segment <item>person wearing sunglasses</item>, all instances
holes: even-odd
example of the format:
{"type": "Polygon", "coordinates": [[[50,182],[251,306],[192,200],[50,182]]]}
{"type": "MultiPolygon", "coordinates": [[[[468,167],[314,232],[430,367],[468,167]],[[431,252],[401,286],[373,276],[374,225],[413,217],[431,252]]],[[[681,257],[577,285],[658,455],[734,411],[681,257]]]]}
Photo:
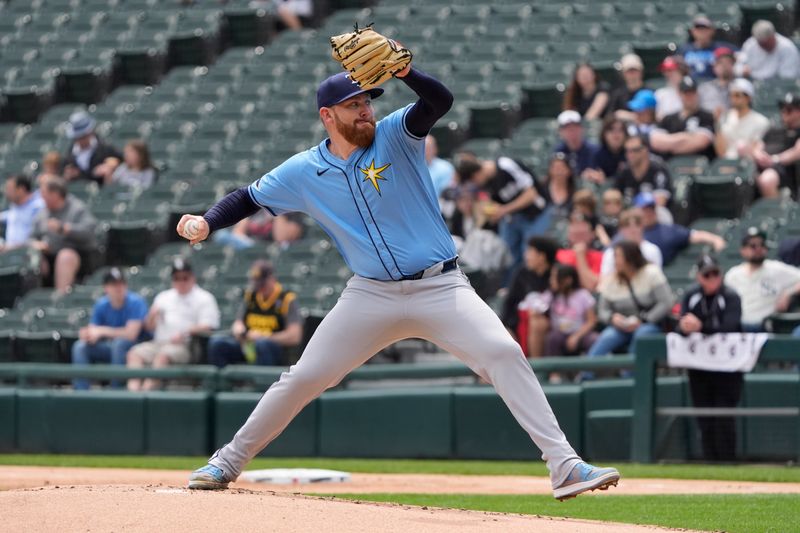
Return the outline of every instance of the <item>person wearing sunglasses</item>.
{"type": "MultiPolygon", "coordinates": [[[[742,304],[738,294],[732,289],[724,284],[720,265],[715,257],[704,253],[696,264],[696,285],[686,290],[681,305],[681,317],[678,323],[678,332],[684,334],[701,333],[706,335],[741,331],[742,304]]],[[[741,395],[743,379],[741,372],[725,372],[689,369],[688,376],[692,400],[695,407],[734,407],[738,405],[741,395]]],[[[735,459],[736,427],[734,418],[697,417],[697,421],[700,431],[704,459],[710,461],[731,461],[735,459]]]]}
{"type": "Polygon", "coordinates": [[[749,227],[743,236],[740,252],[744,262],[731,268],[725,275],[724,282],[739,294],[742,304],[742,330],[748,332],[757,332],[764,331],[763,321],[772,313],[785,311],[792,296],[800,284],[800,269],[772,259],[767,259],[768,250],[765,233],[759,227],[749,227]]]}

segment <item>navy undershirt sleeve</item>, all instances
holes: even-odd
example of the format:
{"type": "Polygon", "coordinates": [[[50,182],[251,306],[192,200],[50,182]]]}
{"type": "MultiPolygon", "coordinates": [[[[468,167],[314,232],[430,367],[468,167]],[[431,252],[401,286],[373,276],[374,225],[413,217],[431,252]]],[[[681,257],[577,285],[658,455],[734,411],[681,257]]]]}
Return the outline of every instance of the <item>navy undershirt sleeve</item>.
{"type": "Polygon", "coordinates": [[[405,116],[406,129],[414,136],[423,137],[427,135],[437,120],[446,114],[452,106],[454,97],[450,91],[442,83],[430,76],[412,67],[408,75],[400,79],[408,85],[420,98],[412,107],[405,116]]]}
{"type": "Polygon", "coordinates": [[[248,191],[248,187],[243,187],[230,193],[224,197],[208,210],[203,216],[212,232],[235,224],[241,220],[255,214],[260,208],[253,200],[248,191]]]}

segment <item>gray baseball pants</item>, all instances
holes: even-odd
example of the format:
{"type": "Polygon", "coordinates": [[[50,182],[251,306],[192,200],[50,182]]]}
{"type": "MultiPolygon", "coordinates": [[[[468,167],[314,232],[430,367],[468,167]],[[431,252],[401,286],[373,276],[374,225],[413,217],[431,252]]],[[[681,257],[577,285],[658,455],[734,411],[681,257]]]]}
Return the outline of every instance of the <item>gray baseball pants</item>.
{"type": "Polygon", "coordinates": [[[377,352],[396,341],[411,337],[426,339],[454,354],[485,380],[493,385],[516,419],[542,451],[549,470],[553,487],[558,487],[581,460],[567,441],[535,376],[518,345],[506,330],[497,316],[475,292],[459,268],[442,274],[417,280],[390,282],[372,280],[357,275],[350,279],[337,303],[320,324],[297,363],[289,368],[265,393],[247,420],[230,442],[215,453],[208,462],[222,469],[232,480],[237,477],[247,463],[281,433],[302,408],[327,389],[339,383],[350,371],[364,363],[377,352]]]}

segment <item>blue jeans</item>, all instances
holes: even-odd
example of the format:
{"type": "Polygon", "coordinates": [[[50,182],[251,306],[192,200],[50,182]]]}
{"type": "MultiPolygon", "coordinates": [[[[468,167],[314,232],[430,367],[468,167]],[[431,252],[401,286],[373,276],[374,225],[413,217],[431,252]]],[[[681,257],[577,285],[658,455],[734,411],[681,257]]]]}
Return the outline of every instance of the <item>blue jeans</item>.
{"type": "Polygon", "coordinates": [[[500,236],[509,248],[514,262],[508,272],[514,272],[522,262],[529,238],[533,236],[545,234],[549,228],[551,216],[549,208],[546,208],[536,219],[531,219],[519,213],[515,213],[507,217],[503,218],[500,222],[498,230],[500,236]]]}
{"type": "Polygon", "coordinates": [[[796,326],[798,327],[794,328],[791,334],[792,336],[796,337],[800,337],[800,326],[796,326]]]}
{"type": "MultiPolygon", "coordinates": [[[[213,335],[209,341],[208,348],[208,359],[209,363],[221,368],[232,363],[242,363],[246,362],[245,356],[239,341],[230,336],[224,335],[213,335]]],[[[266,338],[255,341],[256,360],[256,364],[261,365],[273,366],[282,364],[282,357],[283,351],[281,345],[270,339],[266,338]]]]}
{"type": "Polygon", "coordinates": [[[596,356],[609,355],[619,349],[625,348],[630,352],[635,350],[635,344],[638,337],[646,335],[658,334],[662,332],[661,328],[657,325],[649,323],[642,323],[633,333],[624,332],[613,326],[607,326],[602,332],[597,340],[593,345],[588,352],[587,356],[596,356]]]}
{"type": "MultiPolygon", "coordinates": [[[[107,363],[124,366],[126,365],[126,357],[128,350],[136,343],[126,339],[117,338],[112,340],[102,340],[94,344],[89,344],[84,341],[78,341],[73,345],[71,354],[72,364],[81,365],[88,365],[94,363],[107,363]]],[[[88,390],[90,385],[88,380],[84,379],[77,379],[73,381],[73,385],[76,390],[88,390]]],[[[112,381],[111,385],[115,388],[121,388],[122,384],[118,381],[112,381]]]]}

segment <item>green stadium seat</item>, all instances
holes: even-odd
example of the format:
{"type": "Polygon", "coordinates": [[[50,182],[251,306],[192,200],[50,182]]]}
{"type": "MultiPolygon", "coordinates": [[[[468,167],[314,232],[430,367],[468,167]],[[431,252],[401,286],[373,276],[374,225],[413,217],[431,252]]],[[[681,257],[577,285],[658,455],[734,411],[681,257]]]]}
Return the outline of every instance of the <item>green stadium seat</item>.
{"type": "Polygon", "coordinates": [[[264,45],[272,39],[274,32],[274,20],[264,9],[251,9],[229,8],[225,10],[225,18],[227,22],[233,46],[242,47],[248,46],[251,47],[264,45]]]}
{"type": "Polygon", "coordinates": [[[735,218],[740,216],[752,197],[753,191],[752,180],[736,175],[706,175],[694,177],[692,193],[692,203],[694,211],[706,217],[714,217],[735,218]]]}

